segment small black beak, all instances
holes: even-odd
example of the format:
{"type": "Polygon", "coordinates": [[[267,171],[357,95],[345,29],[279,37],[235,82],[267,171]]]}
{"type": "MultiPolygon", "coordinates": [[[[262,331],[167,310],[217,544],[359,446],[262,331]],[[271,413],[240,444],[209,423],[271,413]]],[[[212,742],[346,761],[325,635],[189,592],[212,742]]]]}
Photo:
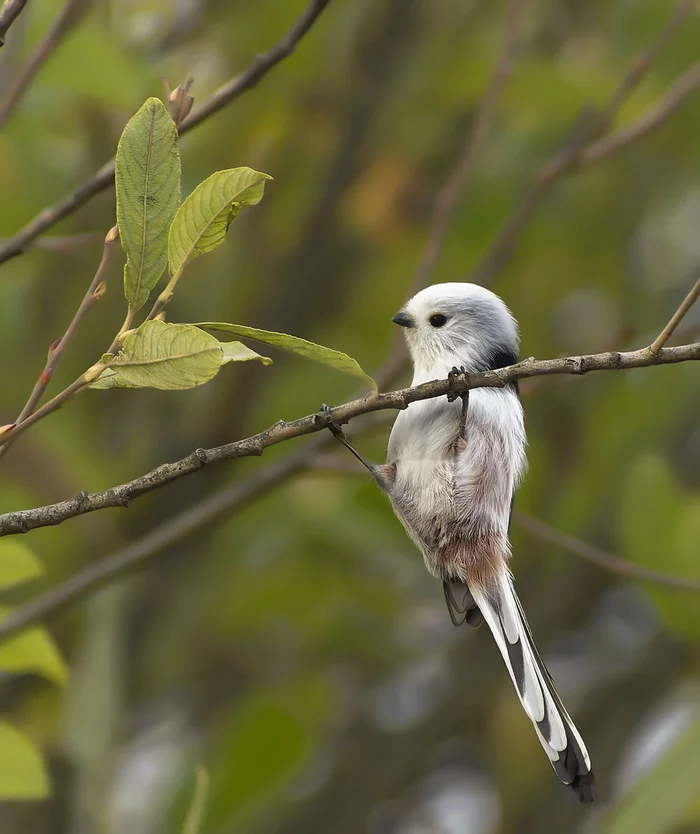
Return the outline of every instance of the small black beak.
{"type": "Polygon", "coordinates": [[[412,327],[414,324],[414,320],[410,315],[405,312],[401,311],[395,315],[392,319],[393,322],[403,327],[412,327]]]}

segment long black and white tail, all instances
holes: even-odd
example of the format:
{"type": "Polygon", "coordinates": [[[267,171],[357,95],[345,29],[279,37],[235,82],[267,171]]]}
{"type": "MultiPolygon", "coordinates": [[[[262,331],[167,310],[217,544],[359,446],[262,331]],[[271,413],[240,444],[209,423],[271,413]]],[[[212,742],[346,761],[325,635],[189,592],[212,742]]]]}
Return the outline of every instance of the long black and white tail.
{"type": "Polygon", "coordinates": [[[491,630],[505,662],[523,707],[532,721],[540,741],[559,779],[575,792],[581,802],[588,803],[594,800],[594,779],[589,756],[582,739],[557,693],[552,679],[537,649],[509,575],[504,573],[498,587],[489,593],[471,588],[471,597],[491,630]]]}

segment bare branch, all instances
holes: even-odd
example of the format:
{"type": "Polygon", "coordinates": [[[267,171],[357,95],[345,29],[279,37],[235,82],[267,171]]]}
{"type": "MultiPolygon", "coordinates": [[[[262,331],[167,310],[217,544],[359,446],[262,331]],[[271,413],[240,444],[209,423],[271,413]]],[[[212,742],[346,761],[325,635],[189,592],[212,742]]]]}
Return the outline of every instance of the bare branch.
{"type": "MultiPolygon", "coordinates": [[[[0,536],[22,533],[39,527],[54,526],[79,515],[111,507],[127,506],[133,499],[163,486],[213,463],[245,457],[262,455],[265,449],[279,443],[324,429],[328,423],[318,413],[289,422],[279,421],[264,431],[244,439],[210,449],[198,449],[179,461],[162,465],[143,476],[99,493],[82,493],[74,498],[44,507],[0,514],[0,536]]],[[[456,378],[452,384],[448,379],[429,382],[413,387],[377,395],[370,394],[334,408],[330,412],[330,419],[341,425],[360,415],[387,409],[404,409],[412,402],[446,395],[450,391],[457,394],[479,387],[502,387],[516,380],[532,377],[561,374],[583,374],[593,371],[631,369],[700,359],[700,343],[682,346],[665,348],[655,355],[647,348],[629,352],[609,352],[584,356],[545,360],[527,359],[513,366],[456,378]]]]}
{"type": "Polygon", "coordinates": [[[698,298],[700,297],[700,278],[693,287],[662,331],[650,346],[651,352],[657,355],[670,338],[677,327],[698,298]]]}
{"type": "Polygon", "coordinates": [[[676,79],[666,92],[648,112],[635,121],[606,137],[594,142],[583,150],[578,161],[579,165],[588,165],[618,152],[665,123],[700,87],[700,62],[696,62],[684,73],[676,79]]]}
{"type": "Polygon", "coordinates": [[[611,573],[628,578],[656,584],[670,589],[684,591],[700,592],[700,579],[678,577],[631,563],[614,554],[610,553],[568,534],[556,530],[543,522],[519,513],[514,513],[513,520],[519,525],[537,537],[584,559],[611,573]]]}
{"type": "MultiPolygon", "coordinates": [[[[312,27],[331,0],[311,0],[306,9],[280,41],[264,53],[259,54],[248,68],[214,93],[188,116],[179,127],[180,136],[197,126],[248,90],[256,86],[263,77],[286,57],[292,54],[299,42],[312,27]]],[[[114,159],[104,165],[93,177],[53,206],[44,209],[31,221],[15,235],[0,245],[0,264],[24,253],[36,238],[61,220],[72,214],[94,196],[112,186],[114,182],[114,159]]]]}
{"type": "Polygon", "coordinates": [[[39,71],[63,40],[82,19],[91,5],[91,0],[67,0],[45,37],[37,47],[24,68],[8,89],[0,104],[0,130],[15,110],[32,81],[39,71]]]}
{"type": "Polygon", "coordinates": [[[27,0],[5,0],[0,10],[0,48],[5,44],[6,36],[9,29],[25,7],[27,0]]]}
{"type": "Polygon", "coordinates": [[[69,344],[76,330],[87,314],[103,295],[105,287],[105,280],[111,260],[118,249],[119,233],[115,225],[105,236],[102,259],[88,288],[64,335],[50,346],[44,370],[40,374],[28,399],[12,427],[7,429],[0,438],[0,459],[4,456],[20,434],[44,416],[54,411],[88,383],[76,387],[75,383],[55,397],[41,409],[37,411],[37,406],[50,382],[61,358],[69,344]]]}
{"type": "Polygon", "coordinates": [[[670,117],[697,86],[693,67],[673,85],[648,117],[651,123],[628,127],[604,139],[600,138],[610,131],[622,105],[648,73],[655,58],[695,8],[695,0],[685,0],[677,6],[667,24],[646,51],[634,63],[602,110],[587,106],[581,110],[561,148],[539,169],[532,181],[505,221],[488,250],[472,273],[470,280],[486,285],[501,270],[514,254],[518,240],[540,203],[555,183],[576,169],[584,162],[589,163],[602,158],[641,136],[670,117]]]}

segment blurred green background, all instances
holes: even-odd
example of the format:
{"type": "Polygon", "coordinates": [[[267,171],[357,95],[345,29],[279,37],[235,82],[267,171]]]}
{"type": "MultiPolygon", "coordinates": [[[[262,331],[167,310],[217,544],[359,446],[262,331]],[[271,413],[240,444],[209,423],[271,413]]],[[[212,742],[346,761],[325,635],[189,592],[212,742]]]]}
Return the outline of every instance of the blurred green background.
{"type": "MultiPolygon", "coordinates": [[[[591,810],[569,802],[557,784],[486,630],[453,629],[442,596],[378,490],[335,449],[323,466],[288,480],[249,507],[164,554],[147,570],[100,592],[49,623],[68,670],[46,649],[39,670],[17,670],[0,658],[0,707],[3,719],[39,748],[50,770],[51,798],[0,803],[1,834],[169,834],[182,831],[200,765],[210,780],[201,834],[561,834],[700,833],[700,595],[634,583],[605,572],[513,525],[513,569],[535,636],[593,757],[601,799],[591,810]]],[[[167,313],[173,321],[226,320],[294,333],[349,353],[372,373],[393,345],[391,318],[409,293],[425,242],[434,199],[458,153],[503,44],[505,3],[488,0],[334,0],[296,52],[247,94],[181,140],[184,193],[213,171],[244,164],[273,175],[262,203],[238,217],[223,248],[192,263],[167,313]]],[[[657,131],[622,152],[558,183],[530,221],[514,257],[491,282],[522,324],[522,356],[546,357],[646,345],[667,321],[700,270],[700,94],[657,131]]],[[[638,564],[686,577],[700,578],[700,369],[689,363],[620,373],[529,381],[522,386],[529,433],[530,470],[515,509],[638,564]]],[[[0,136],[0,237],[7,237],[110,159],[124,124],[146,98],[193,75],[198,102],[276,41],[305,7],[301,0],[113,0],[97,3],[44,68],[0,136]]],[[[355,382],[320,366],[275,352],[272,367],[228,367],[210,384],[188,392],[88,391],[19,441],[0,466],[1,511],[39,505],[128,480],[160,463],[353,397],[355,382]]],[[[467,278],[540,164],[554,153],[583,103],[604,104],[636,58],[666,22],[675,4],[664,0],[534,0],[528,3],[514,66],[432,280],[467,278]]],[[[65,328],[100,260],[98,242],[60,252],[37,249],[0,266],[1,423],[12,423],[41,370],[48,346],[65,328]]],[[[309,441],[300,439],[269,450],[264,457],[205,470],[123,508],[96,513],[22,538],[43,564],[43,577],[3,592],[2,604],[16,605],[132,541],[229,482],[241,482],[309,441]]],[[[91,313],[60,367],[55,392],[98,357],[124,318],[120,271],[114,267],[103,302],[91,313]]],[[[620,114],[620,124],[636,119],[699,54],[700,19],[687,20],[620,114]]],[[[59,2],[30,2],[0,51],[0,88],[14,76],[59,11],[59,2]]],[[[105,233],[114,222],[114,193],[106,191],[51,234],[105,233]]],[[[351,434],[372,423],[357,445],[380,460],[392,416],[353,421],[351,434]]],[[[0,760],[13,769],[11,744],[0,760]]],[[[697,308],[684,325],[699,325],[697,308]]]]}

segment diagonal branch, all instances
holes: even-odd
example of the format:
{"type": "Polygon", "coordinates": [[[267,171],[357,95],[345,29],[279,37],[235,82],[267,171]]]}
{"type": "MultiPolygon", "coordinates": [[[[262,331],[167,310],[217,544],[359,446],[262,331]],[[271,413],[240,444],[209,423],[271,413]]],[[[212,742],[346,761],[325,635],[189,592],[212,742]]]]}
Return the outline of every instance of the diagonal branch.
{"type": "Polygon", "coordinates": [[[58,47],[62,41],[78,24],[87,12],[91,4],[91,0],[67,0],[44,38],[29,59],[26,65],[15,80],[10,85],[0,104],[0,130],[4,126],[17,107],[29,86],[39,71],[58,47]]]}
{"type": "Polygon", "coordinates": [[[117,579],[149,566],[157,557],[183,541],[227,517],[265,494],[282,482],[304,470],[310,455],[309,445],[315,453],[332,439],[322,434],[304,448],[254,473],[244,481],[234,483],[195,503],[182,513],[158,526],[134,543],[89,566],[62,583],[12,611],[0,623],[0,643],[32,624],[42,621],[83,599],[99,588],[117,579]]]}
{"type": "MultiPolygon", "coordinates": [[[[210,449],[198,449],[179,461],[163,464],[145,475],[126,483],[98,493],[82,493],[74,498],[44,507],[0,514],[0,536],[24,533],[36,528],[57,525],[70,518],[105,508],[127,506],[133,499],[150,492],[213,463],[263,454],[265,449],[291,439],[323,430],[328,426],[328,420],[315,413],[290,422],[281,420],[264,431],[247,438],[210,449]]],[[[609,352],[584,356],[544,360],[528,359],[506,368],[458,377],[452,382],[448,379],[431,381],[414,387],[376,395],[371,394],[330,409],[329,418],[341,426],[360,415],[387,409],[405,409],[411,402],[443,396],[449,393],[459,394],[478,387],[503,387],[509,383],[529,377],[566,374],[580,375],[593,371],[631,369],[700,359],[700,343],[664,348],[656,355],[648,348],[627,352],[609,352]]]]}
{"type": "MultiPolygon", "coordinates": [[[[58,364],[73,337],[75,332],[88,313],[101,298],[105,288],[105,281],[109,266],[117,248],[119,238],[118,227],[114,226],[105,237],[102,258],[93,278],[84,296],[65,333],[50,346],[45,366],[34,386],[12,429],[23,423],[34,414],[41,399],[52,379],[58,364]]],[[[15,440],[16,436],[5,439],[0,447],[0,460],[4,456],[15,440]]],[[[7,429],[3,433],[6,437],[11,429],[7,429]]]]}
{"type": "Polygon", "coordinates": [[[590,106],[584,107],[571,127],[562,147],[546,162],[542,165],[496,235],[494,240],[469,278],[477,283],[488,284],[513,256],[519,239],[537,208],[555,183],[584,164],[602,159],[644,135],[652,129],[667,120],[700,85],[700,72],[695,65],[676,81],[650,114],[617,132],[607,136],[623,104],[650,71],[654,60],[695,9],[695,0],[683,0],[675,9],[668,22],[645,52],[634,63],[620,83],[608,102],[601,110],[590,106]]]}
{"type": "Polygon", "coordinates": [[[685,298],[663,330],[650,346],[650,351],[655,354],[659,352],[671,337],[679,324],[698,298],[700,297],[700,279],[698,279],[694,286],[685,298]]]}
{"type": "MultiPolygon", "coordinates": [[[[306,9],[287,33],[271,49],[257,55],[249,67],[214,93],[197,108],[192,111],[179,127],[180,136],[197,126],[248,90],[256,86],[264,76],[285,58],[293,53],[300,40],[307,34],[331,0],[311,0],[306,9]]],[[[43,210],[19,232],[0,245],[0,264],[24,253],[36,238],[60,221],[72,214],[94,196],[112,186],[114,182],[114,159],[104,165],[93,177],[57,203],[43,210]]]]}
{"type": "Polygon", "coordinates": [[[0,10],[0,48],[5,44],[7,33],[9,29],[25,7],[27,0],[5,0],[0,10]]]}
{"type": "Polygon", "coordinates": [[[631,563],[614,554],[608,552],[568,534],[561,532],[538,520],[519,513],[514,513],[513,520],[520,526],[538,538],[565,550],[609,572],[628,578],[660,585],[675,590],[700,592],[700,579],[675,576],[631,563]]]}

